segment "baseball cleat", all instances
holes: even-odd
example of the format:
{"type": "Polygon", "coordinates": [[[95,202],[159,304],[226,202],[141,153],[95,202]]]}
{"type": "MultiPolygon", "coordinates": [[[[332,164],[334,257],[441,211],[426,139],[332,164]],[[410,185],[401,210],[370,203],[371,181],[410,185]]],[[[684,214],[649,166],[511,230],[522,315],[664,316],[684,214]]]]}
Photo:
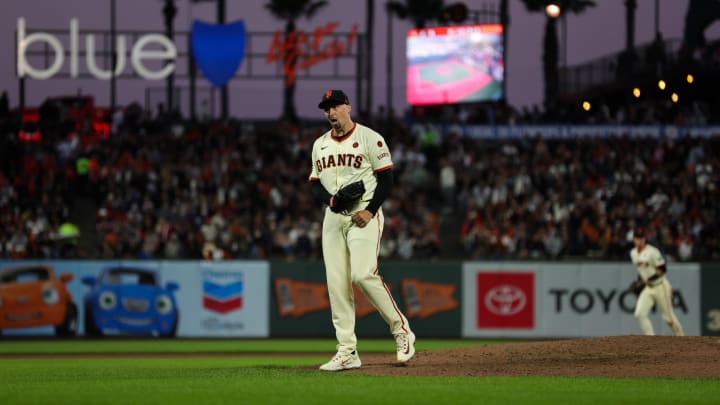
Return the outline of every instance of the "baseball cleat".
{"type": "Polygon", "coordinates": [[[394,335],[396,341],[397,359],[398,362],[404,363],[408,361],[413,357],[415,353],[415,349],[414,344],[416,339],[413,332],[409,332],[408,334],[398,334],[394,335]]]}
{"type": "Polygon", "coordinates": [[[356,351],[350,352],[339,352],[328,362],[320,366],[319,369],[323,371],[339,371],[351,369],[360,368],[362,363],[356,351]]]}

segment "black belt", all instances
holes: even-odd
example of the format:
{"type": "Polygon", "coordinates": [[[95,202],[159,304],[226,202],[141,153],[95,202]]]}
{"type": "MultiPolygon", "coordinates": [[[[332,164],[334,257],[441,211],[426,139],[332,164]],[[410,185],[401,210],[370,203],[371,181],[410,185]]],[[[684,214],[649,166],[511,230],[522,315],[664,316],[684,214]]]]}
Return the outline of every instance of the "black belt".
{"type": "Polygon", "coordinates": [[[651,287],[655,287],[660,285],[665,281],[664,277],[663,279],[655,280],[654,282],[650,282],[647,284],[651,287]]]}

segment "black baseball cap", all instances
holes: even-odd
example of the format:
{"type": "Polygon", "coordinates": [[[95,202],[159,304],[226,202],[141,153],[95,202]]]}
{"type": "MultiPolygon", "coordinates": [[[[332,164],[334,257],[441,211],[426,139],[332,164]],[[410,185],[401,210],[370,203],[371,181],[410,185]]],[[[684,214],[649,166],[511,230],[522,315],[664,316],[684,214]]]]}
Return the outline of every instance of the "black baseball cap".
{"type": "Polygon", "coordinates": [[[319,109],[324,109],[331,105],[349,104],[349,100],[346,94],[341,90],[328,90],[323,94],[322,101],[318,105],[319,109]]]}
{"type": "Polygon", "coordinates": [[[647,234],[646,235],[646,230],[643,228],[636,228],[633,232],[633,237],[636,238],[646,238],[647,234]]]}

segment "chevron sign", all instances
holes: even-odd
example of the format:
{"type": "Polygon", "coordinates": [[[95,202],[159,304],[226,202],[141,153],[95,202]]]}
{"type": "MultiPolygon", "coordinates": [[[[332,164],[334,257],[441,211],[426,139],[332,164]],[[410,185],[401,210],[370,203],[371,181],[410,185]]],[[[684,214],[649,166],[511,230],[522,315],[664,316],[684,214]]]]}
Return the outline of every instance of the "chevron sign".
{"type": "Polygon", "coordinates": [[[243,273],[215,272],[208,274],[204,274],[203,281],[203,307],[208,310],[217,313],[224,314],[241,309],[243,304],[243,273]]]}

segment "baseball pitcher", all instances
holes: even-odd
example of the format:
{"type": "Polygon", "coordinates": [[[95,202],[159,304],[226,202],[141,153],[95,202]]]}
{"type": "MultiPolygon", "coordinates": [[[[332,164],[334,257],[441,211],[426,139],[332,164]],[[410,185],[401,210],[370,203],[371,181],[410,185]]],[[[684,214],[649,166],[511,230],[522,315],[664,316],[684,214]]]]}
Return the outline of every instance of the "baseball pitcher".
{"type": "Polygon", "coordinates": [[[353,283],[357,286],[386,322],[395,338],[398,362],[404,363],[413,358],[415,337],[409,326],[408,321],[397,305],[378,271],[378,255],[384,220],[381,205],[390,192],[393,184],[392,163],[389,148],[382,136],[369,128],[354,122],[350,116],[351,106],[345,93],[340,90],[327,90],[318,105],[331,125],[331,129],[315,140],[312,150],[312,168],[309,179],[316,200],[326,206],[322,230],[322,246],[332,318],[337,340],[337,353],[331,360],[319,367],[325,371],[336,371],[361,367],[361,362],[357,352],[357,339],[355,333],[355,315],[353,283]]]}

